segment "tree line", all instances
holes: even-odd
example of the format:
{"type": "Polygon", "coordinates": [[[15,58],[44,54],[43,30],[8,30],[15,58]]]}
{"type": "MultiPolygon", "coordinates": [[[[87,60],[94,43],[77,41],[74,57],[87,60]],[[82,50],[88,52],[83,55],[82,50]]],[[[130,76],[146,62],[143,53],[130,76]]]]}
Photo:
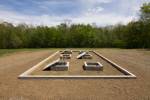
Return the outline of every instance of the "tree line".
{"type": "Polygon", "coordinates": [[[117,25],[101,27],[94,27],[90,25],[85,25],[81,24],[68,26],[65,24],[61,24],[55,27],[41,26],[34,27],[23,24],[17,25],[19,26],[14,26],[10,23],[6,22],[1,23],[0,26],[0,48],[50,48],[54,47],[59,48],[84,47],[96,48],[103,47],[112,48],[110,47],[123,48],[150,48],[150,3],[144,3],[140,10],[140,15],[138,20],[129,22],[127,25],[117,24],[117,25]]]}

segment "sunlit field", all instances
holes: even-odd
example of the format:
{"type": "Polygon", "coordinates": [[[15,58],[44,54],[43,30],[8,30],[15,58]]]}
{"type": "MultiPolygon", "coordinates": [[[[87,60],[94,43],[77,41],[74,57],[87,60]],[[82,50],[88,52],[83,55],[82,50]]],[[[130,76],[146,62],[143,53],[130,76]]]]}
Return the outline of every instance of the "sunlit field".
{"type": "MultiPolygon", "coordinates": [[[[0,57],[0,88],[1,86],[0,93],[0,99],[24,99],[22,100],[30,99],[34,99],[38,100],[45,99],[69,99],[67,100],[74,99],[84,99],[86,100],[90,98],[91,99],[96,99],[100,98],[109,100],[113,100],[111,99],[114,98],[117,100],[132,100],[136,100],[140,98],[140,100],[149,98],[150,92],[150,77],[149,79],[150,73],[149,74],[150,67],[149,69],[150,63],[150,50],[138,49],[84,49],[83,47],[83,50],[94,50],[108,58],[118,64],[122,66],[137,76],[137,78],[135,79],[36,79],[20,79],[16,78],[22,73],[41,61],[46,58],[51,54],[58,50],[64,50],[62,49],[39,49],[33,50],[29,49],[11,50],[15,52],[12,52],[6,53],[1,56],[0,57]]],[[[0,50],[1,52],[4,50],[0,50]]]]}

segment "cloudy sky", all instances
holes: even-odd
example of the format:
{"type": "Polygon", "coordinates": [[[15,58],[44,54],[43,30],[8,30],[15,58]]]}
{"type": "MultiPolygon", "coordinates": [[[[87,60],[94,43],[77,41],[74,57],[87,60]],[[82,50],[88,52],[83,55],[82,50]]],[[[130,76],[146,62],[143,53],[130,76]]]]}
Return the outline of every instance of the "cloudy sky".
{"type": "Polygon", "coordinates": [[[95,23],[99,26],[112,25],[119,23],[125,24],[132,20],[136,20],[138,18],[140,6],[145,2],[150,2],[150,0],[0,0],[0,22],[5,21],[10,22],[16,25],[16,24],[23,23],[35,25],[46,25],[50,26],[57,25],[67,20],[70,20],[72,24],[73,23],[81,23],[88,24],[95,23]]]}

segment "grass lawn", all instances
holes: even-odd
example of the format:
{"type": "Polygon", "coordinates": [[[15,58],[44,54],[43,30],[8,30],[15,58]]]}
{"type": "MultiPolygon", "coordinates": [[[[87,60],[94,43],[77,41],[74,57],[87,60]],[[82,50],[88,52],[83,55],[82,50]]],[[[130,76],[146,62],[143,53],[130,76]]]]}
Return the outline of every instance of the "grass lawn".
{"type": "Polygon", "coordinates": [[[8,55],[12,53],[21,52],[30,51],[34,51],[45,50],[49,49],[52,50],[56,50],[60,48],[24,48],[22,49],[0,49],[0,56],[8,55]]]}
{"type": "MultiPolygon", "coordinates": [[[[8,55],[12,53],[20,52],[29,51],[33,51],[46,50],[61,50],[66,48],[24,48],[22,49],[0,49],[0,56],[8,55]]],[[[92,48],[75,48],[79,50],[80,49],[84,49],[89,50],[92,48]]]]}
{"type": "MultiPolygon", "coordinates": [[[[34,49],[0,49],[0,56],[7,55],[11,53],[20,52],[20,51],[31,51],[31,50],[34,50],[34,49]]],[[[35,49],[36,50],[36,49],[35,49]]]]}

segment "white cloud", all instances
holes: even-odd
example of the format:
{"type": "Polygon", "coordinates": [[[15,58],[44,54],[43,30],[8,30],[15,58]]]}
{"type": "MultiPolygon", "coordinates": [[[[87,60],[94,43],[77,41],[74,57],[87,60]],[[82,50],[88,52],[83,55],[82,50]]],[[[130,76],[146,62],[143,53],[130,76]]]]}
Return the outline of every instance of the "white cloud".
{"type": "MultiPolygon", "coordinates": [[[[52,26],[57,25],[63,22],[64,22],[64,20],[68,19],[72,20],[72,23],[76,23],[90,24],[95,23],[99,26],[109,25],[113,25],[119,23],[127,24],[130,21],[137,18],[136,17],[135,13],[136,11],[136,14],[139,9],[140,5],[144,2],[145,2],[144,0],[139,2],[136,2],[136,0],[130,1],[126,0],[128,1],[123,0],[119,5],[120,9],[125,13],[129,11],[133,12],[134,13],[130,15],[126,15],[126,16],[122,14],[114,12],[109,13],[101,12],[105,10],[105,9],[100,6],[95,6],[96,4],[101,3],[109,3],[112,1],[110,0],[78,0],[82,3],[81,5],[83,6],[82,9],[83,10],[82,13],[78,14],[77,16],[69,15],[61,15],[61,16],[45,14],[41,15],[25,15],[14,11],[10,9],[6,9],[5,7],[0,5],[0,20],[7,21],[12,23],[16,25],[20,23],[23,23],[35,25],[43,25],[52,26]]],[[[53,3],[56,3],[54,0],[53,3]]],[[[42,8],[45,9],[47,8],[42,8]]]]}
{"type": "Polygon", "coordinates": [[[119,22],[123,22],[121,23],[125,24],[133,19],[133,17],[131,16],[127,17],[116,15],[112,13],[113,14],[84,14],[80,16],[76,17],[64,16],[53,16],[47,15],[35,16],[23,15],[15,12],[3,11],[0,10],[0,15],[1,13],[0,19],[4,20],[2,21],[7,21],[12,23],[16,25],[20,23],[23,23],[35,25],[45,25],[50,26],[57,25],[61,23],[66,19],[71,19],[72,21],[72,23],[81,23],[86,24],[90,23],[90,24],[94,22],[98,24],[99,25],[110,25],[117,24],[119,22]]]}
{"type": "Polygon", "coordinates": [[[94,13],[99,13],[104,10],[102,7],[94,7],[96,8],[92,8],[88,9],[87,13],[91,13],[89,14],[94,13]]]}
{"type": "Polygon", "coordinates": [[[100,4],[105,3],[109,3],[113,0],[79,0],[82,7],[83,12],[93,13],[97,13],[103,10],[104,10],[100,5],[99,7],[100,4]]]}
{"type": "Polygon", "coordinates": [[[88,6],[92,6],[96,4],[105,3],[109,3],[113,0],[79,0],[80,2],[88,6]]]}
{"type": "Polygon", "coordinates": [[[57,16],[52,16],[44,15],[38,16],[24,15],[14,12],[10,11],[12,12],[8,11],[1,11],[0,9],[0,15],[1,13],[0,19],[1,21],[5,21],[13,23],[15,25],[22,23],[36,25],[34,26],[40,25],[44,25],[51,26],[59,24],[60,21],[61,23],[61,18],[57,16]]]}
{"type": "Polygon", "coordinates": [[[134,17],[130,16],[127,17],[118,15],[112,13],[110,14],[94,14],[96,15],[93,14],[83,15],[77,18],[74,18],[73,21],[75,23],[82,23],[86,24],[91,23],[89,24],[95,23],[99,26],[109,25],[113,25],[119,23],[126,24],[130,21],[134,19],[134,17]]]}
{"type": "Polygon", "coordinates": [[[143,3],[148,2],[150,2],[150,0],[120,0],[119,3],[118,7],[120,8],[120,12],[121,10],[124,14],[129,13],[132,15],[137,15],[137,13],[140,9],[140,7],[141,7],[143,3]]]}

